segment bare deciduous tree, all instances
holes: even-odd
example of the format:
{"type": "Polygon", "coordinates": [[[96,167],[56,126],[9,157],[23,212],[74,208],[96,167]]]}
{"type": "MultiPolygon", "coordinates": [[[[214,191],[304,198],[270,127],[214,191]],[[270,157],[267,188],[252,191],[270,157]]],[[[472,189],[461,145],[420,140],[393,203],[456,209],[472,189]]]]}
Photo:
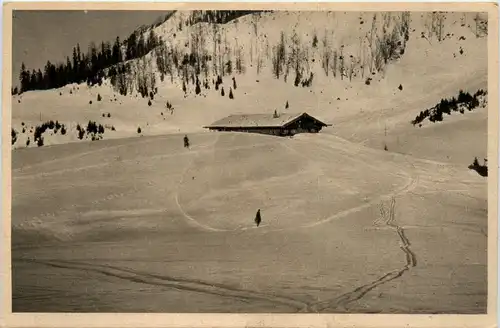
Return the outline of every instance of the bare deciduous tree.
{"type": "Polygon", "coordinates": [[[329,45],[328,40],[327,31],[325,28],[325,33],[324,35],[322,45],[323,43],[323,53],[322,64],[324,71],[327,77],[329,74],[330,64],[330,60],[331,54],[329,45]]]}
{"type": "Polygon", "coordinates": [[[334,50],[333,55],[333,65],[332,70],[334,78],[335,77],[337,76],[338,57],[338,55],[337,50],[334,50]]]}
{"type": "Polygon", "coordinates": [[[345,61],[343,51],[343,46],[341,46],[339,60],[339,68],[341,80],[343,80],[344,76],[347,76],[345,72],[345,61]]]}
{"type": "Polygon", "coordinates": [[[444,15],[442,13],[438,12],[436,13],[435,14],[435,28],[437,37],[440,42],[443,40],[444,19],[444,15]]]}
{"type": "Polygon", "coordinates": [[[280,41],[277,46],[273,47],[273,56],[272,60],[273,66],[273,73],[278,80],[283,71],[283,66],[286,62],[286,52],[285,47],[286,49],[285,37],[284,32],[281,32],[281,34],[280,41]]]}
{"type": "Polygon", "coordinates": [[[375,62],[376,52],[375,54],[374,43],[374,39],[376,36],[377,29],[376,28],[377,15],[375,12],[372,19],[372,23],[370,31],[367,36],[368,43],[369,45],[370,54],[369,67],[371,73],[373,70],[373,66],[375,62]]]}
{"type": "Polygon", "coordinates": [[[261,69],[262,65],[262,61],[260,51],[257,58],[257,73],[259,76],[261,69]]]}

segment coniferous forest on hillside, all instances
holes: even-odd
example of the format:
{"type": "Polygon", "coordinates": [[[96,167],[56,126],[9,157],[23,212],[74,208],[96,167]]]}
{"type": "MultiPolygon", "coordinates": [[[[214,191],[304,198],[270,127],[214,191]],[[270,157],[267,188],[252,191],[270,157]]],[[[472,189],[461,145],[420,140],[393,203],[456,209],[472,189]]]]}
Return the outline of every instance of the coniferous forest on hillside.
{"type": "MultiPolygon", "coordinates": [[[[113,44],[102,41],[99,46],[91,42],[86,53],[78,43],[73,49],[72,57],[67,56],[65,62],[55,63],[48,61],[43,69],[29,69],[22,63],[20,77],[20,87],[12,88],[12,94],[19,94],[27,91],[38,90],[45,90],[57,88],[73,83],[86,83],[90,86],[102,83],[104,78],[111,78],[114,85],[120,81],[119,76],[128,73],[128,68],[124,63],[131,60],[143,57],[154,49],[163,44],[163,40],[155,34],[153,28],[159,25],[172,16],[173,12],[150,26],[140,27],[133,32],[123,41],[117,36],[113,44]],[[149,29],[150,31],[146,36],[143,32],[149,29]]],[[[182,25],[189,26],[202,22],[220,24],[224,24],[239,17],[261,11],[193,11],[188,19],[180,24],[179,29],[182,29],[182,25]]],[[[182,63],[197,61],[188,55],[187,59],[183,58],[178,61],[182,63]]],[[[123,86],[119,88],[122,94],[127,94],[123,86]]]]}

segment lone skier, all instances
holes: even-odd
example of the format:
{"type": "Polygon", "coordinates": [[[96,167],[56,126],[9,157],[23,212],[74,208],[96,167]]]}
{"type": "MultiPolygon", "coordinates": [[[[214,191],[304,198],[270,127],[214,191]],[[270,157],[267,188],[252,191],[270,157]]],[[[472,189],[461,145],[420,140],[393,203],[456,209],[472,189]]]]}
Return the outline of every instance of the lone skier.
{"type": "Polygon", "coordinates": [[[259,226],[261,222],[261,218],[260,209],[258,209],[255,219],[255,224],[256,222],[257,228],[259,226]]]}
{"type": "Polygon", "coordinates": [[[189,148],[190,144],[189,145],[189,140],[186,134],[184,137],[184,146],[185,148],[189,148]]]}

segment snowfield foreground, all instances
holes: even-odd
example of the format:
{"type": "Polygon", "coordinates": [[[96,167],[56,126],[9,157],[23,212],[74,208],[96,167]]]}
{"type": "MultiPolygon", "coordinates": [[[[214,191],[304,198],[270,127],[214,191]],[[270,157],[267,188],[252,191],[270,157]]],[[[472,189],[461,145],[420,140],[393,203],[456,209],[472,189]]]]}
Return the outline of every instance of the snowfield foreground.
{"type": "MultiPolygon", "coordinates": [[[[292,139],[248,134],[206,133],[191,135],[192,149],[182,148],[182,135],[172,135],[110,140],[17,150],[13,152],[13,198],[12,219],[13,311],[141,312],[309,312],[430,313],[485,313],[487,301],[487,181],[461,163],[437,161],[422,153],[421,158],[365,147],[333,135],[328,130],[316,135],[299,135],[292,139]],[[263,224],[255,229],[253,219],[258,207],[262,212],[263,224]]],[[[476,130],[477,151],[486,151],[486,135],[476,130]]],[[[447,152],[436,144],[427,154],[447,152]]],[[[477,120],[486,132],[486,114],[477,120]]],[[[409,134],[399,136],[401,143],[416,137],[409,134]]]]}

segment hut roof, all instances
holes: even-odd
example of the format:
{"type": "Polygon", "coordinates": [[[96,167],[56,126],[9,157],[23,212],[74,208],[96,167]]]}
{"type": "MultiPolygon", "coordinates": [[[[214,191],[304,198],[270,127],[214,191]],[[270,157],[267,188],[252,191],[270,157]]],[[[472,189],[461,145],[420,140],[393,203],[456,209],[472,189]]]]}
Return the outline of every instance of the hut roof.
{"type": "Polygon", "coordinates": [[[205,128],[212,128],[229,127],[233,128],[242,127],[284,127],[298,119],[305,116],[309,117],[323,125],[327,126],[331,124],[324,123],[317,119],[311,116],[306,113],[287,113],[285,114],[279,114],[277,118],[272,114],[237,114],[228,116],[217,121],[208,126],[205,126],[205,128]]]}

